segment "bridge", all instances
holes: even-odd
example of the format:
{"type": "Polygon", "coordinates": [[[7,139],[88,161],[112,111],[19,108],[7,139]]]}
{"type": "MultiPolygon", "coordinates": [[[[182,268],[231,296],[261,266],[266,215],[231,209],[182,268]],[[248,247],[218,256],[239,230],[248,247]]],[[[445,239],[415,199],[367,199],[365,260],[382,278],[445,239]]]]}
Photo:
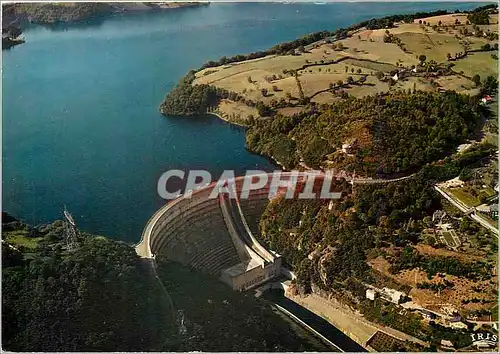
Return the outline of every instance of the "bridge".
{"type": "MultiPolygon", "coordinates": [[[[149,259],[161,258],[176,261],[217,277],[235,290],[244,291],[260,285],[282,274],[282,260],[280,255],[264,247],[259,241],[258,219],[269,202],[270,193],[285,194],[288,190],[287,182],[297,179],[296,195],[304,190],[306,181],[310,174],[298,171],[281,173],[279,187],[274,191],[270,178],[273,173],[267,174],[267,181],[263,187],[256,189],[244,188],[244,176],[228,180],[228,185],[222,186],[214,182],[184,194],[167,203],[154,214],[147,223],[139,243],[135,248],[139,256],[149,259]],[[210,197],[215,188],[218,198],[210,197]],[[249,194],[247,198],[238,197],[244,192],[249,194]]],[[[334,184],[342,191],[345,187],[345,183],[386,183],[394,180],[377,180],[353,178],[343,173],[336,173],[332,178],[340,183],[334,184]]],[[[312,191],[318,195],[324,181],[324,174],[316,177],[312,191]]],[[[260,178],[264,175],[256,175],[251,178],[260,178]]]]}

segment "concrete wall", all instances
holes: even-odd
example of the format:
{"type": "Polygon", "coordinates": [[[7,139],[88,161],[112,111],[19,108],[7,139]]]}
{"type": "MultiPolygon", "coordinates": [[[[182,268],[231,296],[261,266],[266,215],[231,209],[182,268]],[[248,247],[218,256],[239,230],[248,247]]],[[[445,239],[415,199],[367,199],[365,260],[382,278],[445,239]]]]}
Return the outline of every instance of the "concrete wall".
{"type": "Polygon", "coordinates": [[[280,275],[281,265],[281,258],[277,258],[274,263],[269,263],[265,266],[260,266],[252,269],[242,274],[232,278],[232,282],[231,282],[233,289],[237,290],[242,291],[248,290],[257,286],[263,283],[280,275]]]}
{"type": "MultiPolygon", "coordinates": [[[[232,210],[233,226],[229,221],[219,198],[212,199],[208,198],[212,191],[214,184],[195,190],[191,198],[180,197],[172,201],[155,213],[146,226],[141,242],[136,247],[137,252],[143,257],[149,258],[154,257],[164,258],[182,263],[219,277],[222,271],[241,263],[252,259],[255,267],[242,274],[233,274],[230,282],[234,289],[249,289],[280,274],[281,260],[258,243],[257,224],[258,217],[268,203],[269,182],[264,188],[250,192],[249,199],[244,201],[235,208],[233,203],[232,210]],[[244,236],[253,242],[243,241],[238,232],[244,232],[244,236]],[[246,216],[248,212],[254,223],[248,223],[246,216]]],[[[235,182],[236,190],[241,191],[243,179],[238,177],[235,182]]]]}
{"type": "Polygon", "coordinates": [[[240,262],[238,254],[225,225],[217,199],[207,199],[209,192],[203,192],[189,199],[185,199],[178,203],[162,216],[153,228],[150,237],[151,251],[158,256],[188,265],[205,272],[218,276],[222,270],[240,262]]]}

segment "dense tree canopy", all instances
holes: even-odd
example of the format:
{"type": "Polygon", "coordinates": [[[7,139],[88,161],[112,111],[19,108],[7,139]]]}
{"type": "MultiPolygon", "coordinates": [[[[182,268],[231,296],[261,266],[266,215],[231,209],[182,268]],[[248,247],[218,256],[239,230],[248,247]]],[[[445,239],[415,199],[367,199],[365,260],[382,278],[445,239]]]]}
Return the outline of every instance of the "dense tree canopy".
{"type": "Polygon", "coordinates": [[[151,280],[133,248],[123,243],[111,241],[101,237],[84,237],[77,252],[71,253],[63,250],[60,244],[49,243],[40,245],[35,252],[25,256],[13,245],[6,241],[2,242],[2,330],[3,348],[15,351],[138,351],[150,350],[158,345],[158,338],[166,327],[167,320],[161,310],[161,300],[156,283],[151,280]]]}
{"type": "Polygon", "coordinates": [[[192,85],[193,80],[195,79],[194,72],[192,71],[182,79],[174,89],[169,92],[160,107],[160,111],[164,114],[181,116],[198,115],[206,113],[208,108],[217,105],[219,100],[218,93],[218,89],[209,85],[192,85]]]}
{"type": "Polygon", "coordinates": [[[158,273],[163,285],[155,278],[149,261],[140,259],[130,245],[97,236],[80,233],[78,249],[67,251],[62,236],[62,223],[59,221],[47,226],[33,228],[18,221],[7,214],[3,214],[2,271],[2,348],[12,351],[151,351],[324,351],[328,348],[305,332],[297,334],[283,318],[275,313],[267,301],[255,298],[253,294],[243,295],[231,289],[217,279],[181,265],[160,260],[158,273]]]}
{"type": "Polygon", "coordinates": [[[276,116],[272,119],[257,122],[247,131],[247,145],[250,150],[273,157],[289,168],[297,167],[299,162],[304,161],[309,167],[335,167],[370,175],[379,175],[399,173],[413,170],[427,163],[444,157],[475,130],[478,119],[476,99],[449,91],[442,94],[423,92],[410,93],[400,92],[384,96],[380,95],[358,99],[352,98],[336,103],[321,110],[316,109],[291,117],[276,116]],[[353,152],[348,155],[339,151],[344,143],[351,143],[353,152]]]}

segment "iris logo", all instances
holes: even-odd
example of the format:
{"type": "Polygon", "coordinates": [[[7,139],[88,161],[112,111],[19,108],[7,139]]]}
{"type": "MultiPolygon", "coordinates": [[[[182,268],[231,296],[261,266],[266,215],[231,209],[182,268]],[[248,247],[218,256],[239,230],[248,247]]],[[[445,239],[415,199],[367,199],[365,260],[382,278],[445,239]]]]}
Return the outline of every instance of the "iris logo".
{"type": "Polygon", "coordinates": [[[496,346],[498,340],[498,336],[494,334],[489,333],[485,332],[487,333],[472,333],[471,335],[472,341],[472,345],[479,347],[492,347],[496,346]]]}

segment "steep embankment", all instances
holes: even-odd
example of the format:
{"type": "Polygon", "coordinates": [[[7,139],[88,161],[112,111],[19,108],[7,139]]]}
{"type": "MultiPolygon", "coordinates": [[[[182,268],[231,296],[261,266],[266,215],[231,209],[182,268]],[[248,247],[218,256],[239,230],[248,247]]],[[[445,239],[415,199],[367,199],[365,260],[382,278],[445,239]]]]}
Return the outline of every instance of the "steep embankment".
{"type": "Polygon", "coordinates": [[[61,220],[35,229],[3,213],[2,221],[2,345],[4,349],[14,351],[144,351],[158,349],[167,335],[170,320],[159,287],[133,249],[124,243],[82,233],[79,236],[79,247],[73,251],[67,251],[63,233],[64,228],[61,220]]]}
{"type": "Polygon", "coordinates": [[[2,347],[11,351],[224,351],[324,351],[329,349],[305,332],[292,330],[290,324],[273,311],[268,302],[233,291],[214,277],[200,273],[176,263],[158,261],[158,274],[165,286],[163,289],[151,272],[149,262],[139,258],[132,247],[124,243],[79,232],[78,246],[71,250],[67,249],[62,221],[34,228],[20,222],[4,212],[2,218],[2,347]]]}

